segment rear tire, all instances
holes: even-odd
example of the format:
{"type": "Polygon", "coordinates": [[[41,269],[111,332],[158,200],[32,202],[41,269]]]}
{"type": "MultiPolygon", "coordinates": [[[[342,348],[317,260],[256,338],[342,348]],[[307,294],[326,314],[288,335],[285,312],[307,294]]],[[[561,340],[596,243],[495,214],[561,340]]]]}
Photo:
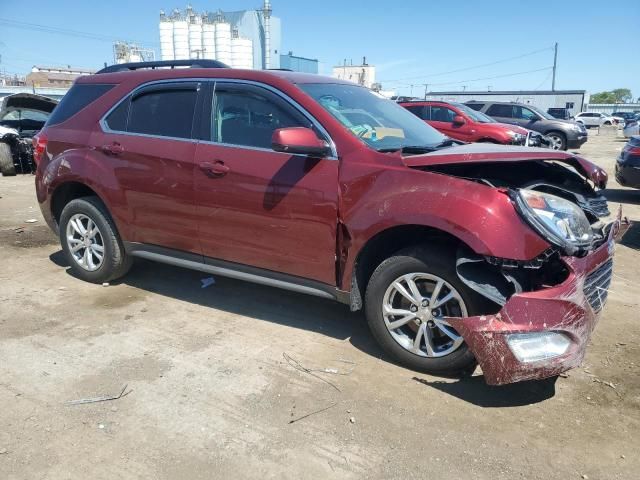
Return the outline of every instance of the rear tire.
{"type": "Polygon", "coordinates": [[[97,197],[91,196],[72,200],[62,210],[59,229],[61,245],[74,274],[83,280],[94,283],[101,283],[110,281],[125,275],[132,265],[132,258],[127,255],[114,223],[104,204],[97,197]]]}
{"type": "Polygon", "coordinates": [[[474,356],[463,341],[456,346],[456,341],[448,338],[457,334],[454,329],[436,322],[436,318],[447,316],[472,316],[487,312],[487,301],[460,281],[455,270],[455,253],[439,246],[406,249],[385,260],[377,267],[368,283],[365,296],[365,313],[371,332],[381,347],[395,360],[400,364],[414,370],[431,374],[444,375],[455,375],[472,371],[476,364],[474,356]],[[443,281],[442,294],[446,297],[448,293],[455,292],[461,301],[454,299],[459,305],[453,314],[446,314],[444,305],[438,309],[438,301],[434,302],[425,309],[418,308],[417,313],[422,315],[422,319],[413,319],[395,330],[388,324],[403,320],[404,313],[396,315],[385,314],[383,309],[391,307],[400,310],[416,308],[403,296],[398,298],[409,306],[394,305],[389,303],[389,289],[395,288],[395,282],[402,278],[416,278],[415,284],[422,295],[418,303],[423,302],[429,303],[438,278],[443,281]],[[415,340],[420,330],[420,324],[424,330],[422,343],[415,349],[415,340]],[[420,280],[423,278],[435,279],[433,290],[429,291],[427,285],[429,280],[420,280]],[[431,353],[426,343],[428,337],[431,343],[431,353]],[[411,332],[416,332],[414,339],[411,339],[411,332]],[[445,334],[445,329],[454,335],[445,334]],[[424,281],[419,287],[418,281],[424,281]],[[452,347],[447,347],[449,340],[452,347]],[[438,347],[436,340],[441,342],[438,347]]]}
{"type": "Polygon", "coordinates": [[[6,143],[0,141],[0,172],[4,176],[16,176],[16,171],[13,158],[10,146],[6,143]]]}

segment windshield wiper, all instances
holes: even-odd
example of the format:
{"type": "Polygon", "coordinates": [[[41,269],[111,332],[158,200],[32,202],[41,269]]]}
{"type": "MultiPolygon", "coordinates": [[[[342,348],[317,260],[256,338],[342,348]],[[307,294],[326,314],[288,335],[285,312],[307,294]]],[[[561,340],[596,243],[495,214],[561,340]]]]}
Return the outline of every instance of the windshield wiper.
{"type": "Polygon", "coordinates": [[[448,147],[461,144],[461,143],[451,138],[446,138],[446,139],[437,144],[433,146],[433,149],[436,150],[442,148],[448,147]]]}
{"type": "Polygon", "coordinates": [[[437,149],[431,145],[425,145],[421,146],[417,145],[411,146],[412,145],[408,146],[383,148],[378,150],[379,152],[386,153],[401,151],[401,153],[417,154],[424,153],[428,153],[437,149]]]}

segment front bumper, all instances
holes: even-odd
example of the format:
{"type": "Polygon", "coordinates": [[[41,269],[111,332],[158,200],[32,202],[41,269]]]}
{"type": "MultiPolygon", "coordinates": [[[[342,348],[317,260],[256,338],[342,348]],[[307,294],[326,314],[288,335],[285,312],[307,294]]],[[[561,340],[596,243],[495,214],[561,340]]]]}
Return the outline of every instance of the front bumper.
{"type": "Polygon", "coordinates": [[[618,219],[611,230],[607,241],[597,249],[584,258],[570,257],[563,258],[570,272],[568,278],[561,284],[534,292],[526,292],[513,295],[497,314],[449,319],[449,323],[461,334],[480,365],[487,383],[491,385],[498,385],[534,379],[541,379],[557,375],[581,364],[591,335],[607,295],[607,291],[611,280],[612,258],[615,240],[620,238],[629,226],[622,228],[620,211],[618,219]],[[527,333],[549,331],[565,334],[572,342],[564,354],[547,360],[525,363],[518,360],[507,345],[507,335],[515,333],[527,333]]]}
{"type": "Polygon", "coordinates": [[[588,139],[588,135],[584,134],[580,134],[575,137],[571,137],[567,139],[567,148],[574,149],[580,148],[588,139]]]}

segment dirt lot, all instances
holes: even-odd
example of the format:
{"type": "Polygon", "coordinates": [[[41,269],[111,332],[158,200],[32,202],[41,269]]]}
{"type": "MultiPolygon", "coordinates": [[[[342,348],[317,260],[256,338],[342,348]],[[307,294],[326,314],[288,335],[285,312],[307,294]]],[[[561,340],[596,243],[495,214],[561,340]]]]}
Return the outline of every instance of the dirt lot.
{"type": "MultiPolygon", "coordinates": [[[[81,282],[70,275],[56,239],[43,222],[34,195],[33,176],[0,178],[0,479],[98,479],[323,478],[636,479],[640,470],[640,326],[639,301],[640,228],[633,228],[618,248],[612,291],[583,366],[556,380],[524,383],[506,387],[486,387],[480,374],[464,381],[420,375],[385,361],[368,332],[363,318],[332,302],[222,278],[207,288],[201,288],[201,273],[140,261],[122,282],[106,287],[81,282]],[[119,393],[126,383],[128,394],[115,401],[66,406],[65,401],[119,393]],[[333,373],[315,372],[315,376],[298,371],[285,360],[285,353],[308,369],[332,369],[333,373]],[[329,407],[324,411],[295,422],[290,421],[329,407]]],[[[613,173],[614,160],[623,143],[611,129],[594,133],[580,152],[613,173]]],[[[624,189],[611,180],[607,195],[613,204],[621,203],[628,218],[640,222],[640,192],[624,189]]]]}

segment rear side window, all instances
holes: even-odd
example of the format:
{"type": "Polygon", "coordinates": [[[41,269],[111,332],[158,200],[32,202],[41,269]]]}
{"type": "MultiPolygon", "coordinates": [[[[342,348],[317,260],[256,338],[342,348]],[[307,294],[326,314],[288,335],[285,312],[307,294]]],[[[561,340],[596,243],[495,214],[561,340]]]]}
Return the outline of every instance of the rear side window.
{"type": "Polygon", "coordinates": [[[105,121],[109,129],[116,131],[126,131],[129,108],[129,98],[119,104],[106,118],[105,121]]]}
{"type": "Polygon", "coordinates": [[[426,107],[413,105],[414,106],[405,106],[406,109],[410,112],[417,116],[418,118],[425,119],[424,112],[425,108],[426,107]]]}
{"type": "Polygon", "coordinates": [[[46,125],[49,126],[61,123],[67,120],[115,86],[111,84],[79,84],[75,83],[55,108],[49,118],[46,125]]]}
{"type": "Polygon", "coordinates": [[[514,106],[510,105],[492,104],[486,113],[490,116],[502,117],[511,118],[513,117],[513,107],[514,106]]]}
{"type": "MultiPolygon", "coordinates": [[[[186,85],[183,87],[175,87],[164,90],[154,89],[135,96],[131,101],[127,132],[169,137],[191,139],[192,128],[197,97],[197,88],[186,85]]],[[[114,123],[123,119],[114,118],[114,123]]],[[[120,111],[118,115],[124,115],[120,111]]],[[[117,108],[112,114],[117,112],[117,108]]]]}
{"type": "Polygon", "coordinates": [[[468,103],[464,104],[466,105],[470,108],[477,111],[480,111],[484,105],[485,104],[473,103],[468,103]]]}

